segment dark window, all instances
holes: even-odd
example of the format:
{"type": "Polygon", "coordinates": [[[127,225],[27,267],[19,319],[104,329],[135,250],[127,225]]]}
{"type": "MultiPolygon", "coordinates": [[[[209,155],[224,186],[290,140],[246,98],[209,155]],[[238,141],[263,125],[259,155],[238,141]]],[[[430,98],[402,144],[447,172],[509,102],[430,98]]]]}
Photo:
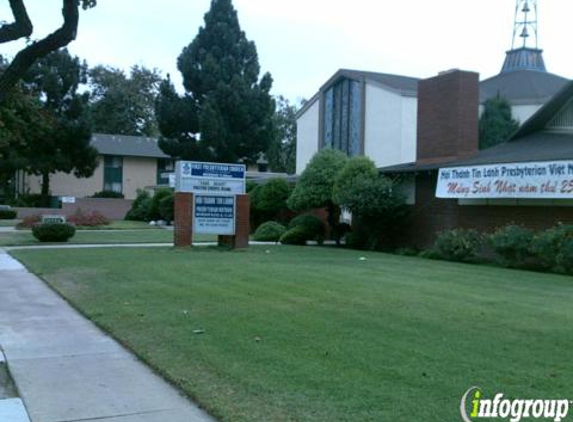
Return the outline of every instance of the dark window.
{"type": "Polygon", "coordinates": [[[360,155],[360,123],[362,99],[361,82],[343,79],[328,89],[324,95],[324,113],[323,117],[324,127],[324,135],[323,146],[340,150],[351,156],[360,155]]]}
{"type": "Polygon", "coordinates": [[[158,159],[157,164],[157,185],[169,185],[169,174],[175,172],[174,164],[173,160],[167,159],[158,159]]]}
{"type": "Polygon", "coordinates": [[[113,156],[104,156],[104,190],[122,193],[123,187],[123,157],[113,156]]]}

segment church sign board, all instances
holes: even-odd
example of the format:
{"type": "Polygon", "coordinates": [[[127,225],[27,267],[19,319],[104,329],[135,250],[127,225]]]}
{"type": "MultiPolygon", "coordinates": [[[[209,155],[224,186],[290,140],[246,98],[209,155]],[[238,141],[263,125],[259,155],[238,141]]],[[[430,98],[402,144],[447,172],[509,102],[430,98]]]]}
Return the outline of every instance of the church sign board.
{"type": "Polygon", "coordinates": [[[182,161],[176,163],[175,183],[177,192],[190,193],[194,195],[192,215],[192,222],[193,232],[198,234],[235,235],[236,211],[236,195],[246,194],[246,166],[239,164],[228,164],[182,161]]]}
{"type": "Polygon", "coordinates": [[[222,195],[228,195],[245,194],[246,184],[245,180],[246,172],[246,166],[239,164],[230,164],[210,163],[186,161],[179,161],[176,165],[176,191],[181,192],[197,194],[222,195]]]}
{"type": "Polygon", "coordinates": [[[235,235],[235,228],[236,202],[234,196],[222,195],[207,195],[199,194],[194,196],[193,226],[195,233],[202,234],[231,235],[235,235]]]}
{"type": "Polygon", "coordinates": [[[442,168],[439,173],[436,194],[437,198],[468,199],[573,199],[573,161],[555,161],[549,162],[512,163],[451,168],[442,168]]]}

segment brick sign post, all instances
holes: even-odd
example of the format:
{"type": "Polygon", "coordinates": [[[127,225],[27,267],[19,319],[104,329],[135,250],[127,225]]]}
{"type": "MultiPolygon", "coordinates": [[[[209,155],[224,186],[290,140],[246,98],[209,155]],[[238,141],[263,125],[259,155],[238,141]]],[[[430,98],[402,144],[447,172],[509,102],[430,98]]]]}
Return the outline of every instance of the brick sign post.
{"type": "Polygon", "coordinates": [[[192,245],[193,233],[218,235],[218,244],[238,249],[247,248],[249,243],[249,199],[245,192],[246,185],[245,180],[246,169],[244,165],[192,162],[179,161],[176,167],[176,184],[174,226],[174,243],[176,247],[188,247],[192,245]]]}

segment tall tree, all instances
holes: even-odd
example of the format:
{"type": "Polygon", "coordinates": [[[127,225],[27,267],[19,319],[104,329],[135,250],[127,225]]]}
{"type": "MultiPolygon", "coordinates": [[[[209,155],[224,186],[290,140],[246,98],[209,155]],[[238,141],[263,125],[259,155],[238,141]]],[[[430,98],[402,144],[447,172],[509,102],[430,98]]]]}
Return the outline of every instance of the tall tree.
{"type": "Polygon", "coordinates": [[[274,102],[269,93],[272,85],[272,77],[267,73],[259,80],[260,69],[255,42],[249,41],[240,27],[238,17],[231,0],[212,0],[210,10],[205,16],[205,25],[201,27],[197,36],[183,51],[178,60],[178,67],[182,74],[187,96],[194,103],[197,110],[198,132],[191,138],[185,133],[173,138],[172,142],[195,143],[194,147],[179,150],[186,153],[179,158],[191,159],[203,156],[215,161],[236,162],[240,160],[250,163],[255,163],[259,153],[267,150],[269,142],[273,135],[273,122],[274,102]]]}
{"type": "MultiPolygon", "coordinates": [[[[7,94],[25,74],[37,60],[67,45],[76,38],[79,19],[79,9],[80,5],[85,9],[96,6],[97,0],[63,0],[62,12],[64,23],[59,29],[42,39],[29,44],[17,54],[11,63],[0,75],[0,102],[4,101],[7,94]]],[[[5,43],[29,37],[33,34],[33,24],[27,12],[24,0],[8,0],[15,20],[11,23],[5,23],[0,26],[0,43],[5,43]]]]}
{"type": "Polygon", "coordinates": [[[87,96],[78,94],[77,90],[85,75],[85,67],[77,57],[71,57],[66,49],[49,54],[38,61],[24,78],[25,86],[35,95],[43,107],[43,111],[49,123],[40,136],[30,137],[21,153],[25,161],[25,171],[42,177],[42,195],[44,203],[48,203],[50,175],[57,172],[72,173],[77,177],[88,177],[92,175],[97,165],[97,151],[90,145],[91,137],[91,128],[88,122],[86,110],[87,96]]]}
{"type": "Polygon", "coordinates": [[[296,170],[296,136],[297,132],[296,121],[296,115],[298,108],[280,95],[277,99],[277,109],[274,117],[275,135],[271,141],[266,154],[269,164],[270,169],[275,172],[282,172],[290,174],[294,174],[296,170]]]}
{"type": "Polygon", "coordinates": [[[165,153],[173,157],[184,158],[190,158],[198,160],[207,159],[206,155],[202,149],[198,139],[199,126],[197,108],[196,102],[192,99],[190,95],[179,96],[176,91],[168,75],[166,80],[162,81],[156,103],[156,114],[158,123],[158,127],[162,135],[159,140],[159,146],[165,153]]]}
{"type": "Polygon", "coordinates": [[[512,134],[519,128],[519,122],[512,117],[512,112],[510,103],[504,98],[499,95],[487,100],[484,105],[484,109],[479,121],[479,145],[480,149],[485,149],[507,141],[512,134]]]}
{"type": "Polygon", "coordinates": [[[38,100],[30,95],[24,93],[21,88],[17,87],[7,94],[6,101],[0,103],[0,187],[7,187],[16,171],[25,168],[27,163],[25,152],[29,143],[40,144],[45,134],[51,130],[51,121],[38,100]]]}
{"type": "Polygon", "coordinates": [[[161,79],[157,70],[136,66],[132,67],[130,74],[126,75],[122,70],[103,66],[97,66],[89,71],[89,84],[92,92],[91,105],[91,116],[94,127],[94,131],[106,133],[139,136],[157,136],[158,132],[155,114],[155,103],[161,79]]]}

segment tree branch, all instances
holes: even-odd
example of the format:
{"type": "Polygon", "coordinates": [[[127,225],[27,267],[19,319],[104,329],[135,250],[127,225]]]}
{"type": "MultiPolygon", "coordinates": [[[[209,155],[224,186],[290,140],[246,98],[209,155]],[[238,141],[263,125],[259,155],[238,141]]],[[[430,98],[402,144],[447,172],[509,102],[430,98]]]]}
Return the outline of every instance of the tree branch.
{"type": "Polygon", "coordinates": [[[0,26],[0,44],[16,40],[25,37],[29,37],[33,32],[33,25],[27,13],[23,0],[9,0],[11,9],[15,20],[13,23],[0,26]]]}
{"type": "MultiPolygon", "coordinates": [[[[18,81],[28,70],[34,63],[38,59],[69,44],[76,36],[79,19],[78,0],[63,0],[63,6],[62,13],[64,20],[63,26],[53,33],[41,40],[35,42],[20,51],[5,71],[0,76],[0,102],[3,102],[7,94],[18,81]]],[[[10,0],[16,3],[21,2],[20,0],[10,0]]]]}

